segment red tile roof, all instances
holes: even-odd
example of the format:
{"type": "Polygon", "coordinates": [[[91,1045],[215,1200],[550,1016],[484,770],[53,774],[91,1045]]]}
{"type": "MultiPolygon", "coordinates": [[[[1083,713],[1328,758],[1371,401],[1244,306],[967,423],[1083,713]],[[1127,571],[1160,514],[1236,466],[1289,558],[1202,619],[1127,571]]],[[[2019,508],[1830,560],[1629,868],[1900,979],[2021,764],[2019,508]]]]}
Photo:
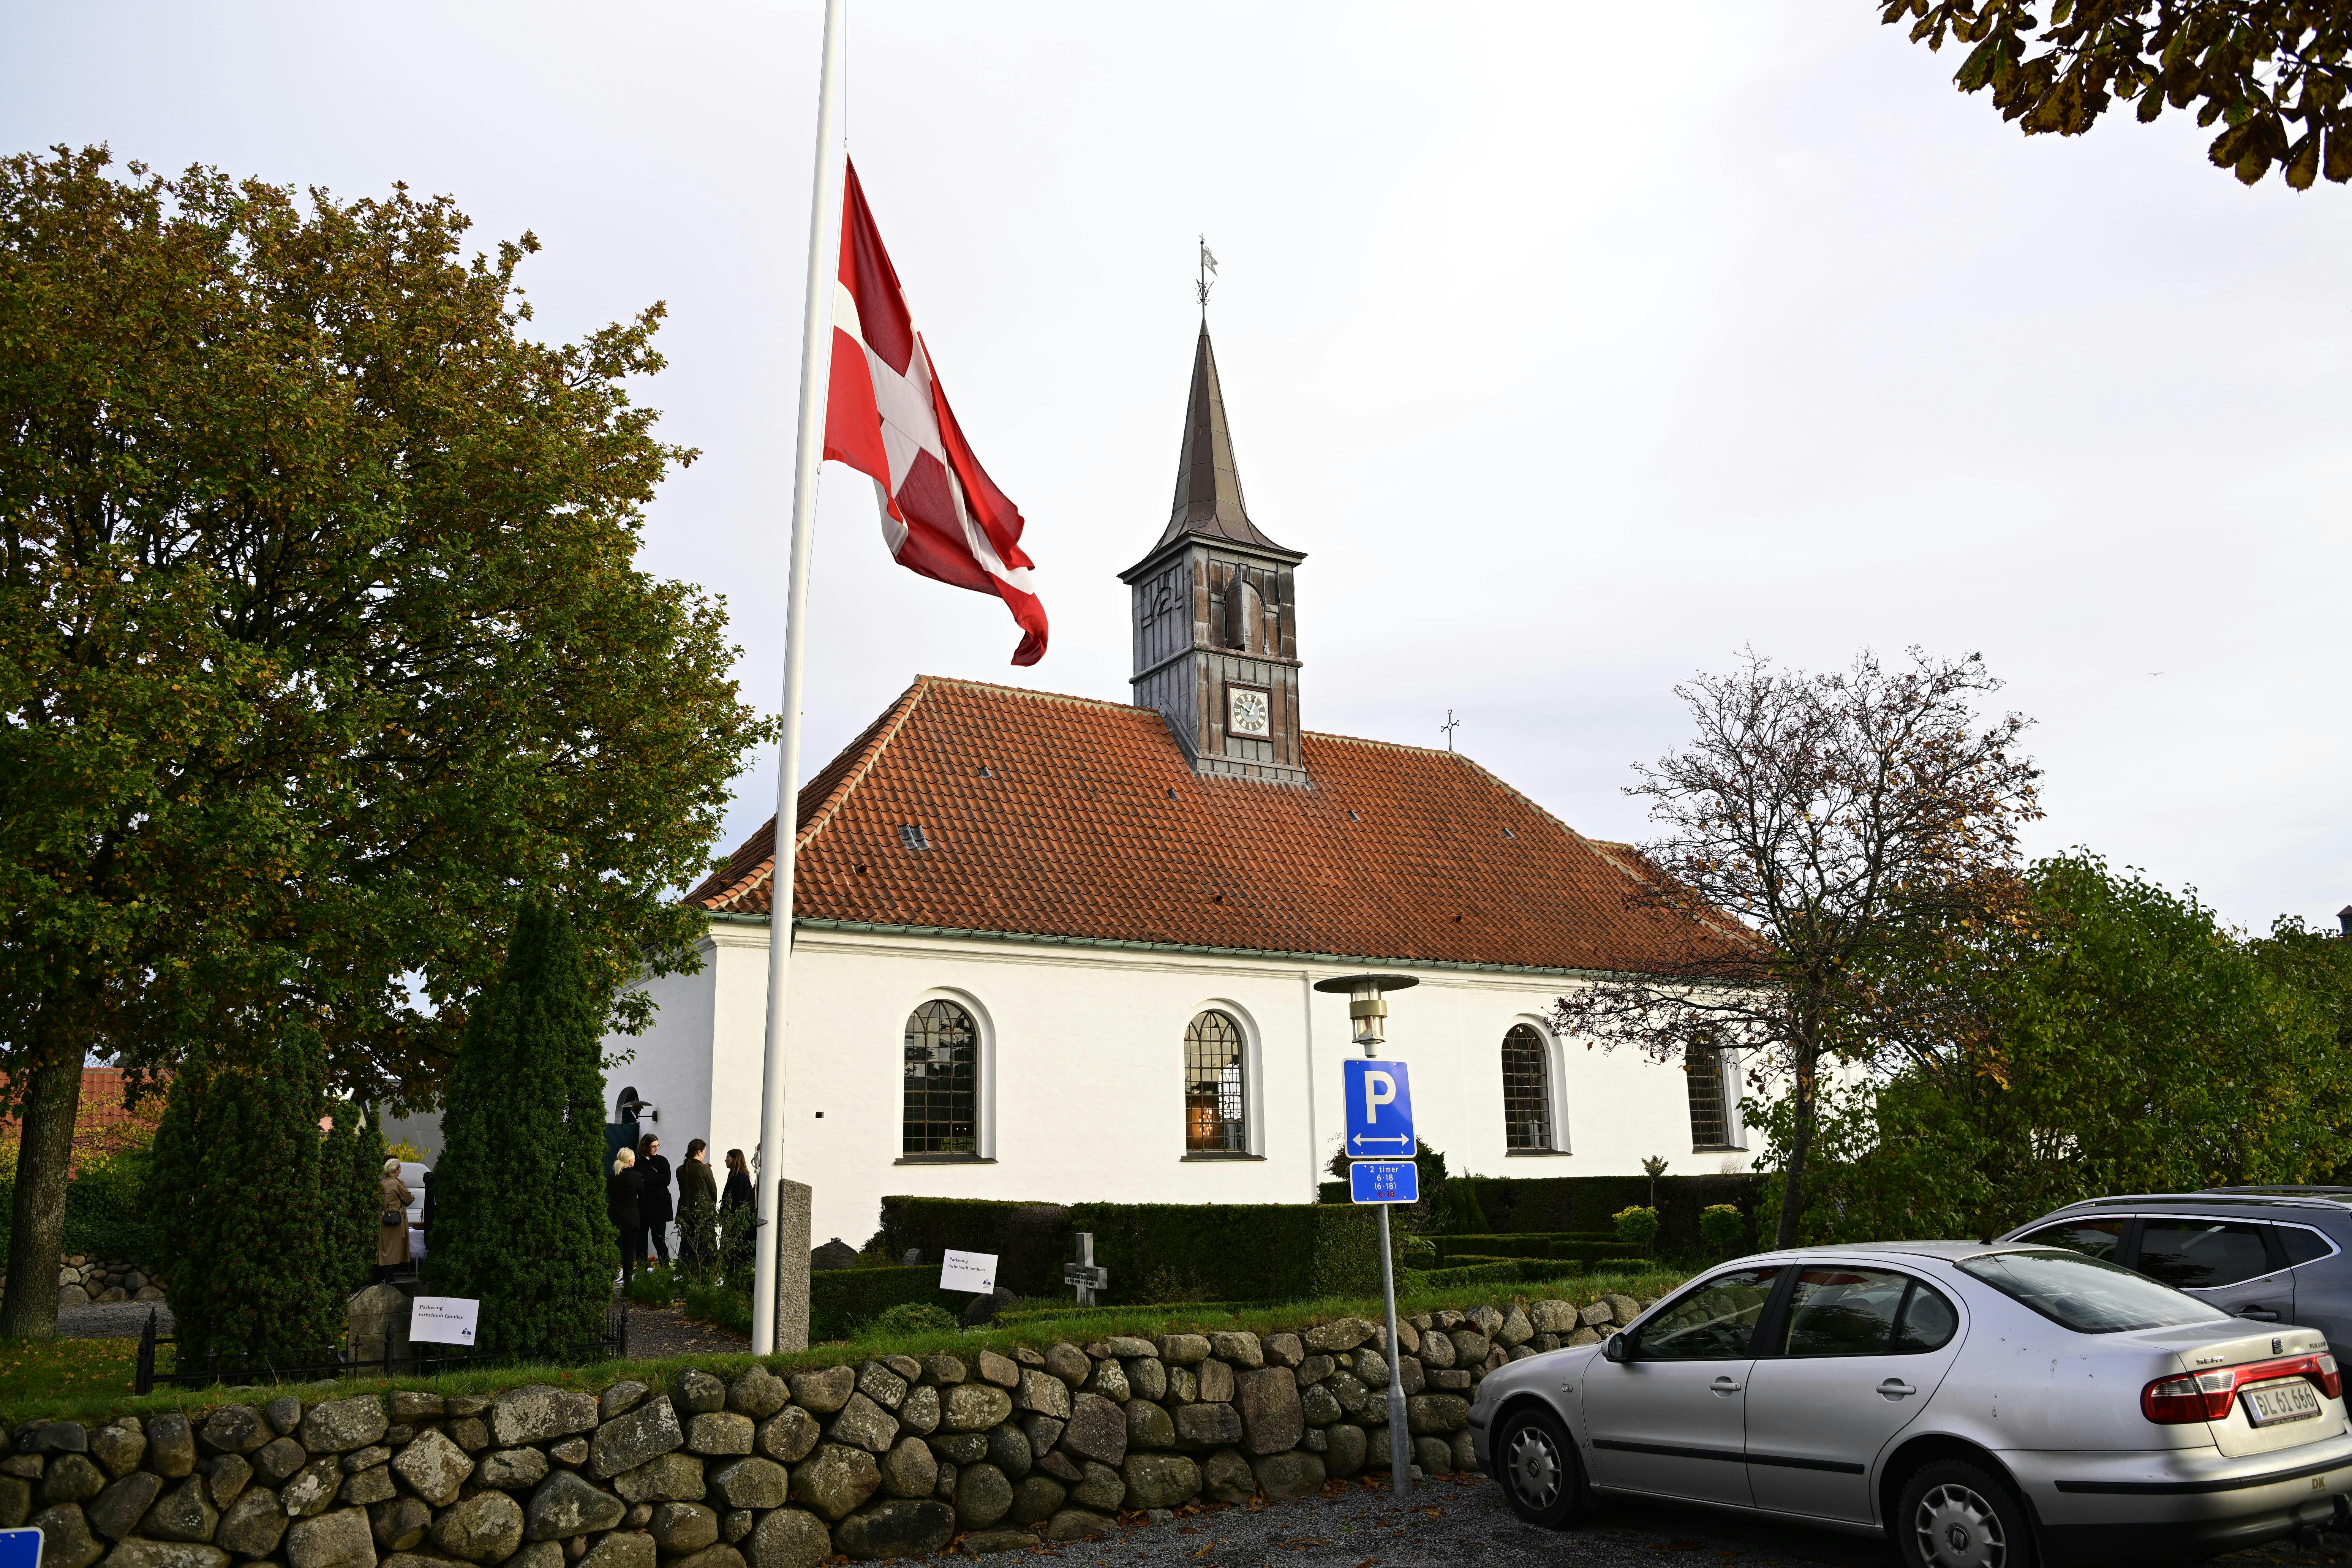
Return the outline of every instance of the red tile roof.
{"type": "MultiPolygon", "coordinates": [[[[1303,742],[1312,788],[1196,775],[1153,710],[926,676],[800,791],[795,915],[804,920],[1454,964],[1644,971],[1691,949],[1701,930],[1636,898],[1645,867],[1628,847],[1584,838],[1466,757],[1449,752],[1308,732],[1303,742]]],[[[772,819],[688,897],[714,913],[767,913],[774,843],[772,819]]]]}

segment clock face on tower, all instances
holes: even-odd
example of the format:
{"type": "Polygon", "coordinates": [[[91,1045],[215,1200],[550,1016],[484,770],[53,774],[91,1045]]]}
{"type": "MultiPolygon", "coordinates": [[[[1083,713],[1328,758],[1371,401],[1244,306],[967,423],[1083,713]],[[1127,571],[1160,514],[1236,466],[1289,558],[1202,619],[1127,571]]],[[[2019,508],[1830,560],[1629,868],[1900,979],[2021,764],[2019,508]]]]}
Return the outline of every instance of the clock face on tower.
{"type": "Polygon", "coordinates": [[[1234,687],[1229,689],[1229,732],[1238,736],[1266,737],[1270,735],[1270,710],[1267,693],[1261,689],[1234,687]]]}

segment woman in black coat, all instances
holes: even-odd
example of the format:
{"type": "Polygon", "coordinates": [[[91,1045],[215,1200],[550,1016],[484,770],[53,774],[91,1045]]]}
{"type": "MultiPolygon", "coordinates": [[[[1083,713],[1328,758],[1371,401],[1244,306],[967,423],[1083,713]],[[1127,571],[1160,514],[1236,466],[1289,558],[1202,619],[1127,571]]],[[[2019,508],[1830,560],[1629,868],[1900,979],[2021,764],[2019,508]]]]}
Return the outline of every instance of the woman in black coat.
{"type": "Polygon", "coordinates": [[[675,1171],[678,1192],[677,1216],[680,1262],[692,1270],[708,1270],[717,1260],[708,1254],[714,1244],[718,1216],[718,1187],[707,1158],[708,1142],[699,1138],[690,1141],[685,1159],[675,1171]]]}
{"type": "Polygon", "coordinates": [[[635,1154],[625,1146],[616,1152],[607,1184],[608,1215],[618,1232],[624,1293],[645,1253],[645,1232],[641,1205],[641,1173],[635,1167],[635,1154]]]}
{"type": "Polygon", "coordinates": [[[740,1149],[731,1149],[726,1155],[728,1173],[721,1200],[722,1212],[754,1203],[755,1197],[743,1152],[740,1149]]]}
{"type": "MultiPolygon", "coordinates": [[[[671,1167],[666,1157],[659,1155],[659,1141],[656,1135],[646,1134],[639,1141],[637,1166],[641,1186],[640,1212],[649,1246],[659,1255],[660,1266],[667,1268],[671,1261],[666,1230],[675,1216],[671,1190],[671,1167]]],[[[650,1254],[644,1259],[650,1265],[654,1260],[650,1254]]]]}

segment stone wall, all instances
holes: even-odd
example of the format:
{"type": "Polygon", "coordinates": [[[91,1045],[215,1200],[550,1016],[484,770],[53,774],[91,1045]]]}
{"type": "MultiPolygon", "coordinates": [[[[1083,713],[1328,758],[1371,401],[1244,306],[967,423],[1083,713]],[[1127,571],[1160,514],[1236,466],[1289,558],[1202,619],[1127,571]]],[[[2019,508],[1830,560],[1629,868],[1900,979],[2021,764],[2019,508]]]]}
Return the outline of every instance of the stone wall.
{"type": "Polygon", "coordinates": [[[161,1302],[165,1299],[163,1291],[141,1266],[130,1260],[103,1260],[85,1255],[73,1255],[62,1258],[58,1283],[59,1307],[131,1300],[161,1302]]]}
{"type": "Polygon", "coordinates": [[[491,1395],[288,1394],[265,1402],[94,1423],[28,1421],[7,1434],[0,1471],[0,1528],[32,1523],[45,1534],[45,1568],[220,1568],[260,1559],[295,1568],[809,1568],[838,1553],[863,1560],[933,1553],[958,1538],[973,1553],[1098,1535],[1122,1512],[1297,1496],[1387,1462],[1386,1387],[1394,1375],[1406,1394],[1415,1460],[1432,1474],[1473,1463],[1465,1422],[1475,1384],[1508,1360],[1591,1340],[1640,1309],[1631,1298],[1607,1296],[1587,1306],[1549,1300],[1424,1314],[1400,1327],[1398,1355],[1374,1323],[1348,1318],[1284,1332],[1188,1333],[872,1361],[780,1375],[758,1366],[730,1385],[700,1370],[680,1373],[660,1393],[630,1380],[596,1391],[530,1385],[491,1395]]]}

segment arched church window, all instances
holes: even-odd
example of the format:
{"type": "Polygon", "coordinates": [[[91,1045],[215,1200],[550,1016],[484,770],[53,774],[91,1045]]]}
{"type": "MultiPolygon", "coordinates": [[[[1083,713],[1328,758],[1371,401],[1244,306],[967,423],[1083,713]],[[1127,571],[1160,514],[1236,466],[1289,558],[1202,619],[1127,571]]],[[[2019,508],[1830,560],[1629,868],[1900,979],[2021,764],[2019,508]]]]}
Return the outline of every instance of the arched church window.
{"type": "Polygon", "coordinates": [[[1513,1150],[1546,1150],[1553,1147],[1545,1043],[1541,1035],[1531,1026],[1519,1023],[1507,1031],[1502,1046],[1502,1068],[1507,1148],[1513,1150]]]}
{"type": "Polygon", "coordinates": [[[1226,1013],[1213,1009],[1202,1012],[1192,1019],[1185,1034],[1185,1124],[1187,1154],[1247,1152],[1244,1038],[1239,1024],[1226,1013]]]}
{"type": "Polygon", "coordinates": [[[910,1016],[905,1027],[904,1154],[976,1155],[977,1031],[969,1012],[953,1002],[939,998],[920,1005],[910,1016]]]}
{"type": "Polygon", "coordinates": [[[1730,1148],[1723,1058],[1720,1049],[1711,1044],[1693,1043],[1686,1047],[1685,1066],[1692,1140],[1696,1151],[1730,1148]]]}

